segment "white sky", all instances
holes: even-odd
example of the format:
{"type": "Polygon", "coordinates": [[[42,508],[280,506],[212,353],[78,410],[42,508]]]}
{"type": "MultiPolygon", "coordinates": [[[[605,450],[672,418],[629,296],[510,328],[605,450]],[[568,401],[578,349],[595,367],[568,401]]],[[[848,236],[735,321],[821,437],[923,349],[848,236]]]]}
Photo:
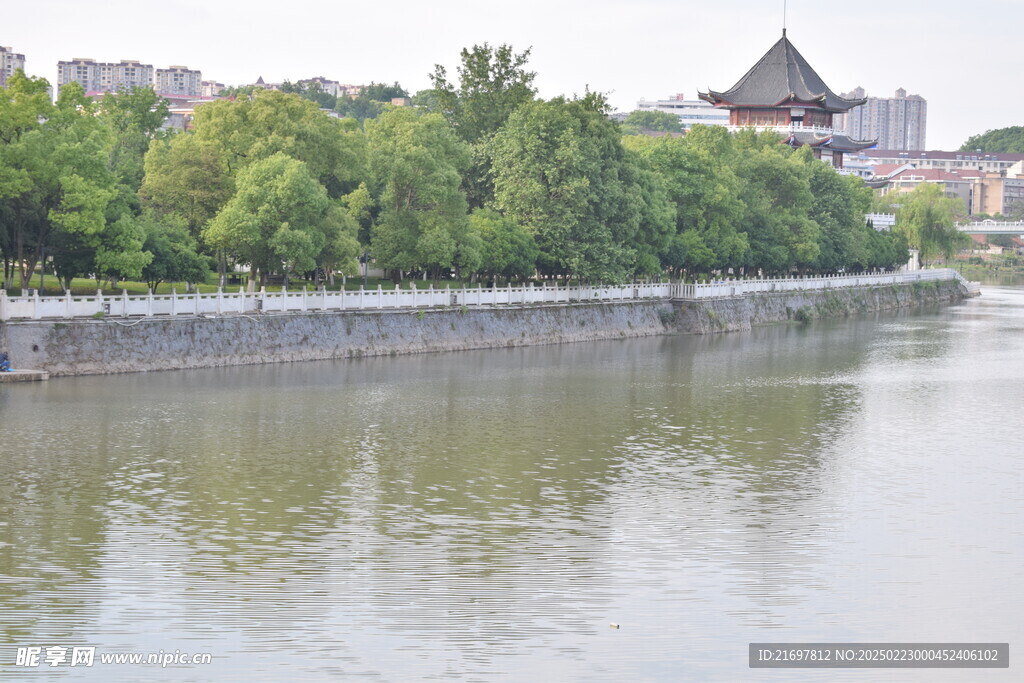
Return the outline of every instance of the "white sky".
{"type": "MultiPolygon", "coordinates": [[[[319,2],[312,0],[184,0],[153,2],[146,0],[22,0],[9,2],[0,16],[0,43],[26,55],[27,72],[56,82],[56,61],[87,56],[104,62],[135,58],[159,68],[179,64],[202,70],[204,79],[242,85],[262,76],[269,82],[320,75],[346,83],[399,82],[412,92],[428,87],[434,63],[445,64],[453,77],[461,48],[476,43],[511,43],[517,51],[533,46],[531,63],[542,98],[582,92],[586,86],[607,93],[618,110],[631,111],[639,99],[662,99],[678,92],[694,98],[698,89],[729,89],[781,35],[783,0],[520,0],[516,2],[454,0],[319,2]]],[[[891,96],[898,86],[928,99],[928,149],[952,150],[974,133],[1024,123],[1024,51],[1021,47],[1024,7],[1022,0],[905,0],[901,2],[788,0],[788,37],[837,94],[861,85],[873,96],[891,96]]]]}

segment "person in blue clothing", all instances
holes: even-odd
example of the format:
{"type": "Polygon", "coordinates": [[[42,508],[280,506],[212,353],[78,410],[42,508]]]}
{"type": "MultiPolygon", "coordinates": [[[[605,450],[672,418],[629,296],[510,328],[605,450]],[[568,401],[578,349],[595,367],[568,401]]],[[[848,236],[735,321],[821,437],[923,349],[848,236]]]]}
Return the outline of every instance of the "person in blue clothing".
{"type": "Polygon", "coordinates": [[[2,352],[0,355],[0,372],[6,372],[11,371],[9,357],[7,352],[2,352]]]}

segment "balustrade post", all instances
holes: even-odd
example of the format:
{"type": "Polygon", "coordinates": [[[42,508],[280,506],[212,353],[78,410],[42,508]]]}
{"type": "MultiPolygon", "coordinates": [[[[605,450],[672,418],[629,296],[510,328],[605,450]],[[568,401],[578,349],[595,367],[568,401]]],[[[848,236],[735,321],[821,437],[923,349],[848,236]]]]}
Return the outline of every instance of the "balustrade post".
{"type": "Polygon", "coordinates": [[[216,313],[221,316],[223,312],[223,294],[222,289],[219,284],[217,290],[217,294],[216,313]]]}
{"type": "MultiPolygon", "coordinates": [[[[416,286],[413,280],[410,287],[412,296],[412,308],[416,309],[417,305],[417,291],[416,286]]],[[[396,306],[398,306],[398,302],[396,300],[396,306]]]]}
{"type": "MultiPolygon", "coordinates": [[[[72,312],[73,304],[72,297],[70,289],[65,291],[64,302],[64,318],[68,319],[73,317],[72,312]]],[[[5,293],[2,297],[5,298],[5,293]]],[[[4,304],[0,304],[1,307],[4,304]]]]}
{"type": "Polygon", "coordinates": [[[172,288],[171,295],[170,314],[172,317],[176,315],[177,303],[177,297],[176,288],[172,288]]]}
{"type": "Polygon", "coordinates": [[[147,296],[146,317],[151,317],[153,314],[153,292],[151,288],[147,288],[147,296]]]}
{"type": "Polygon", "coordinates": [[[5,289],[0,289],[0,321],[6,321],[8,318],[8,300],[7,293],[5,289]]]}
{"type": "Polygon", "coordinates": [[[301,312],[306,312],[308,309],[307,287],[303,284],[302,290],[300,308],[301,312]]]}
{"type": "Polygon", "coordinates": [[[122,288],[122,317],[128,317],[128,302],[129,302],[127,289],[122,288]]]}
{"type": "MultiPolygon", "coordinates": [[[[382,285],[378,283],[378,309],[383,309],[383,294],[382,285]]],[[[396,287],[397,289],[397,282],[396,287]]]]}

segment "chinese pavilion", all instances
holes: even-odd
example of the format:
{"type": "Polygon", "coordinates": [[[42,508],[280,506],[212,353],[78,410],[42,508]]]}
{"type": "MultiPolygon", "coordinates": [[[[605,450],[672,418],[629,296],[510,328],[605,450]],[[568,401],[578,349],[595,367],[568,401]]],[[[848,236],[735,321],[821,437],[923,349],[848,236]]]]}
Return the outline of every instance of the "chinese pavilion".
{"type": "Polygon", "coordinates": [[[834,94],[787,38],[784,28],[782,37],[729,91],[698,93],[701,99],[730,112],[730,128],[751,127],[760,130],[776,130],[786,136],[785,142],[795,147],[807,145],[813,149],[815,157],[827,161],[837,168],[843,168],[843,154],[876,146],[876,141],[857,141],[833,129],[833,116],[865,103],[866,99],[846,99],[834,94]]]}

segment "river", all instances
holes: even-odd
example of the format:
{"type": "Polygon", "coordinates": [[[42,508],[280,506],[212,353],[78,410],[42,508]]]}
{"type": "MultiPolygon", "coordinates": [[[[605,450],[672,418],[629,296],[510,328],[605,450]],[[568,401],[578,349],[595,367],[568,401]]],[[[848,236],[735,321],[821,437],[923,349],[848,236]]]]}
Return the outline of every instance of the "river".
{"type": "MultiPolygon", "coordinates": [[[[748,642],[1011,642],[1024,636],[1024,495],[1020,430],[1024,406],[1024,286],[990,286],[981,297],[947,308],[767,327],[728,335],[650,338],[529,348],[49,380],[0,388],[0,673],[94,680],[587,680],[845,680],[878,680],[879,671],[753,671],[747,668],[748,642]],[[95,647],[95,666],[15,667],[17,647],[95,647]],[[100,664],[101,653],[169,652],[212,653],[212,663],[168,666],[100,664]]],[[[942,680],[1009,679],[1004,671],[943,672],[942,680]]],[[[893,680],[935,680],[934,671],[891,672],[893,680]]]]}

